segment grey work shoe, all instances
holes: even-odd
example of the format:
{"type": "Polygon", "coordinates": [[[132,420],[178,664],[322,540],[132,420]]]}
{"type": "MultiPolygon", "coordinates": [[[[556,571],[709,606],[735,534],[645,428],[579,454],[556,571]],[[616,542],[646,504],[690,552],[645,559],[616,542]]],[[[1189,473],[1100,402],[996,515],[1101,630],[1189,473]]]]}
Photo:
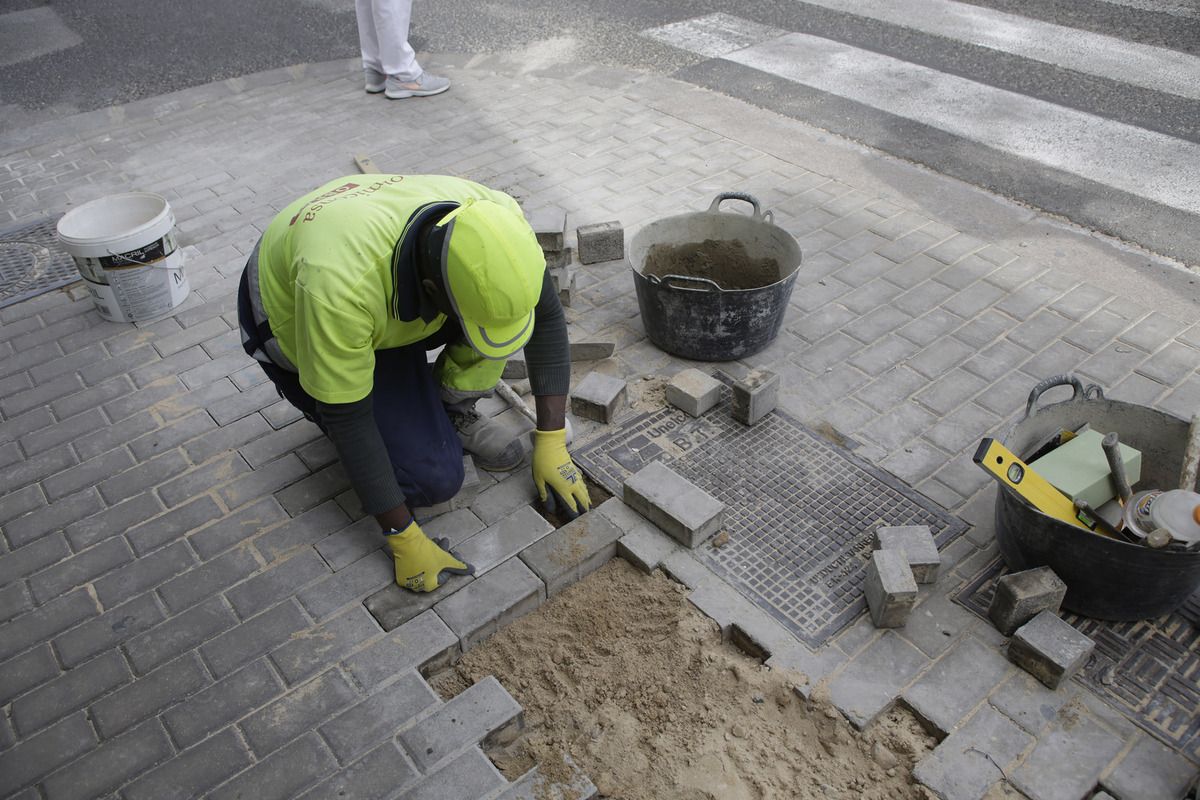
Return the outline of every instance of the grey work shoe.
{"type": "Polygon", "coordinates": [[[472,456],[477,467],[489,471],[511,471],[524,461],[525,452],[519,435],[514,438],[513,431],[493,418],[484,417],[474,410],[473,402],[467,407],[447,407],[446,411],[458,434],[464,450],[472,456]]]}
{"type": "Polygon", "coordinates": [[[404,81],[393,76],[388,76],[386,80],[385,96],[390,99],[399,99],[428,96],[439,94],[447,90],[450,86],[450,81],[446,78],[423,72],[415,81],[404,81]]]}
{"type": "Polygon", "coordinates": [[[385,91],[387,76],[371,68],[364,68],[365,92],[375,94],[385,91]]]}

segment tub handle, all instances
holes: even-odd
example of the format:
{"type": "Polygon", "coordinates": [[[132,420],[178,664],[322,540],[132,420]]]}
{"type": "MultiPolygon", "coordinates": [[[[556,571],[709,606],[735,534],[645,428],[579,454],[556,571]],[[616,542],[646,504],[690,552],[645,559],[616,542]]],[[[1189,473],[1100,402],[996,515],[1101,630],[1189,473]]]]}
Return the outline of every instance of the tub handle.
{"type": "Polygon", "coordinates": [[[1103,399],[1104,395],[1102,388],[1095,384],[1090,384],[1085,388],[1079,378],[1072,374],[1065,374],[1047,378],[1041,381],[1032,389],[1027,402],[1025,417],[1027,419],[1034,416],[1036,412],[1036,403],[1042,394],[1052,388],[1068,385],[1073,387],[1072,402],[1081,398],[1090,400],[1103,399]]]}
{"type": "Polygon", "coordinates": [[[646,275],[649,282],[654,285],[664,285],[673,288],[695,291],[722,291],[720,286],[715,282],[706,278],[673,274],[664,276],[646,275]],[[697,283],[702,285],[703,289],[681,285],[673,285],[673,282],[682,283],[697,283]]]}
{"type": "Polygon", "coordinates": [[[773,211],[762,212],[758,200],[753,196],[747,193],[739,192],[722,192],[717,195],[710,205],[709,209],[709,213],[719,213],[719,206],[723,201],[732,199],[745,201],[751,204],[753,208],[753,219],[760,220],[773,224],[773,211]]]}

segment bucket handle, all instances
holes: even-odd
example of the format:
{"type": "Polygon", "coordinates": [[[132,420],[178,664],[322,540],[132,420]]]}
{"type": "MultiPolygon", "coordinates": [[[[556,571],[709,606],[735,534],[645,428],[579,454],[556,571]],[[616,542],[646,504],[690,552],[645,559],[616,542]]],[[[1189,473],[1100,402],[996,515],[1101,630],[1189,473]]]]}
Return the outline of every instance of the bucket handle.
{"type": "Polygon", "coordinates": [[[719,213],[719,206],[725,200],[733,199],[740,200],[750,203],[753,208],[753,219],[760,220],[773,224],[773,212],[769,210],[765,212],[761,211],[759,201],[753,196],[747,193],[737,192],[722,192],[715,197],[708,209],[709,213],[719,213]]]}
{"type": "Polygon", "coordinates": [[[1072,374],[1064,374],[1047,378],[1041,381],[1033,387],[1028,398],[1025,415],[1025,419],[1032,417],[1036,414],[1036,403],[1042,394],[1052,388],[1068,385],[1073,387],[1072,402],[1081,399],[1104,399],[1104,394],[1102,388],[1095,384],[1090,384],[1085,388],[1079,378],[1072,374]]]}
{"type": "Polygon", "coordinates": [[[646,276],[650,283],[654,285],[662,285],[674,288],[692,291],[722,291],[720,286],[715,282],[706,278],[673,274],[660,277],[655,275],[648,275],[646,276]],[[701,284],[703,288],[699,289],[693,287],[672,285],[672,282],[683,283],[693,282],[701,284]]]}

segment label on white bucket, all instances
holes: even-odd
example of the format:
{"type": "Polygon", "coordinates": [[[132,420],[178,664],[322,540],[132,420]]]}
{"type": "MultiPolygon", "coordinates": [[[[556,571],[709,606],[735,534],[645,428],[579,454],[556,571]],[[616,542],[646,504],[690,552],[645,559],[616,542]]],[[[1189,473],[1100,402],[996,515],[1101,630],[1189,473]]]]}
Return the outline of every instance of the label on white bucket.
{"type": "Polygon", "coordinates": [[[149,320],[167,313],[184,301],[190,289],[183,266],[183,252],[175,249],[168,257],[151,264],[132,264],[125,266],[105,269],[104,274],[120,309],[127,321],[135,322],[149,320]]]}

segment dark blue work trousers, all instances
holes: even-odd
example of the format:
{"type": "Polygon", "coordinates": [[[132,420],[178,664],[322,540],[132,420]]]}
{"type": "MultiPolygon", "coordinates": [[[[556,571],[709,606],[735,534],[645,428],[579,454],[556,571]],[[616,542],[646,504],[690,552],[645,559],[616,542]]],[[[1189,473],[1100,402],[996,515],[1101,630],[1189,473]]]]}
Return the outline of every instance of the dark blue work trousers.
{"type": "MultiPolygon", "coordinates": [[[[460,440],[441,402],[440,390],[426,355],[427,351],[446,343],[454,334],[453,326],[445,326],[430,338],[407,346],[376,351],[373,389],[371,393],[375,423],[385,444],[396,479],[410,506],[424,507],[447,501],[459,491],[464,479],[463,452],[460,440]]],[[[281,396],[323,429],[316,400],[304,390],[297,375],[272,363],[256,359],[281,396]]],[[[262,351],[262,336],[271,333],[254,324],[250,304],[247,276],[243,273],[238,295],[238,313],[244,348],[249,356],[262,351]]]]}

